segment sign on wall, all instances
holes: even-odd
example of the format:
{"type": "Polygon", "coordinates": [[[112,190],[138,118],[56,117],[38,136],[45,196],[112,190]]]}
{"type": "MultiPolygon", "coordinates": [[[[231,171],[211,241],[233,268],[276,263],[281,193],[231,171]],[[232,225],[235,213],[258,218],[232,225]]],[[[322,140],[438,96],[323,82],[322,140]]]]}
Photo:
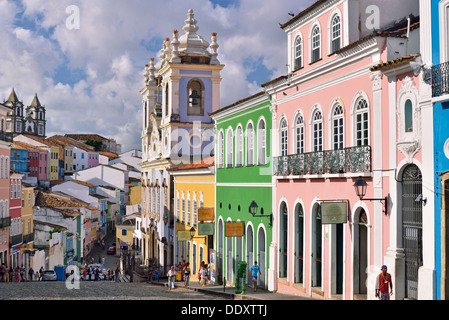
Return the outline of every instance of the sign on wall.
{"type": "Polygon", "coordinates": [[[321,205],[322,224],[343,224],[347,222],[348,209],[346,201],[338,201],[334,202],[323,202],[321,205]]]}
{"type": "Polygon", "coordinates": [[[214,233],[214,223],[210,222],[208,223],[199,223],[198,226],[198,235],[213,235],[214,233]]]}
{"type": "Polygon", "coordinates": [[[186,231],[180,230],[182,231],[178,231],[177,238],[178,241],[190,241],[191,239],[190,231],[186,231]]]}
{"type": "Polygon", "coordinates": [[[225,222],[225,237],[240,237],[244,236],[244,222],[225,222]]]}
{"type": "Polygon", "coordinates": [[[202,209],[198,209],[198,221],[214,221],[215,219],[214,212],[214,208],[200,208],[202,209]]]}

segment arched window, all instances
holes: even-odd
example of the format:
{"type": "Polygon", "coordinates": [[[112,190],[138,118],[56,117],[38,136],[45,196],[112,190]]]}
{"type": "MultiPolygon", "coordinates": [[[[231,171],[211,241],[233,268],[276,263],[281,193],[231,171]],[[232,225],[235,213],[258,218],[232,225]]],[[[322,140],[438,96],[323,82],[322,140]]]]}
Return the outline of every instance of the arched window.
{"type": "Polygon", "coordinates": [[[264,119],[259,120],[257,137],[258,151],[258,165],[265,165],[266,163],[266,128],[264,119]]]}
{"type": "Polygon", "coordinates": [[[166,118],[169,114],[169,87],[168,83],[166,83],[165,88],[165,116],[166,118]]]}
{"type": "Polygon", "coordinates": [[[319,26],[315,26],[312,31],[311,36],[311,63],[315,62],[321,59],[321,32],[319,26]]]}
{"type": "Polygon", "coordinates": [[[197,79],[192,79],[188,84],[188,107],[187,114],[190,115],[203,115],[204,111],[203,105],[204,105],[203,97],[204,93],[204,87],[201,81],[197,79]]]}
{"type": "Polygon", "coordinates": [[[223,131],[221,131],[219,132],[218,143],[218,168],[224,168],[224,135],[223,131]]]}
{"type": "Polygon", "coordinates": [[[341,48],[341,19],[339,14],[335,14],[332,19],[331,22],[331,36],[330,34],[331,42],[331,53],[333,53],[341,48]]]}
{"type": "Polygon", "coordinates": [[[298,115],[295,122],[294,132],[295,140],[295,148],[296,154],[301,154],[305,152],[304,141],[304,131],[305,133],[304,126],[304,119],[302,115],[298,115]]]}
{"type": "Polygon", "coordinates": [[[303,51],[302,40],[300,36],[299,36],[295,38],[294,53],[294,70],[296,70],[300,68],[302,68],[302,61],[303,51]]]}
{"type": "Polygon", "coordinates": [[[243,164],[243,131],[241,126],[239,125],[236,130],[236,167],[238,166],[242,166],[243,164]]]}
{"type": "Polygon", "coordinates": [[[281,156],[285,156],[288,155],[288,129],[287,122],[285,118],[284,117],[281,121],[280,126],[280,147],[281,145],[280,152],[281,156]]]}
{"type": "Polygon", "coordinates": [[[322,151],[323,149],[323,126],[322,115],[320,111],[316,110],[313,115],[312,127],[313,137],[313,151],[322,151]]]}
{"type": "Polygon", "coordinates": [[[246,140],[247,138],[246,147],[246,159],[247,166],[251,166],[254,165],[254,130],[253,125],[250,121],[247,125],[246,132],[246,140]]]}
{"type": "Polygon", "coordinates": [[[226,141],[226,167],[232,167],[233,163],[233,135],[232,128],[230,128],[227,130],[226,141]]]}
{"type": "Polygon", "coordinates": [[[405,121],[405,132],[413,132],[413,105],[411,100],[410,99],[406,99],[408,100],[405,103],[404,113],[405,121]]]}
{"type": "Polygon", "coordinates": [[[356,142],[356,146],[365,146],[369,145],[369,113],[368,104],[365,99],[361,98],[356,102],[355,115],[355,128],[356,142]]]}
{"type": "Polygon", "coordinates": [[[339,104],[337,104],[333,110],[332,119],[332,145],[334,150],[343,149],[344,147],[344,114],[343,107],[339,104]]]}

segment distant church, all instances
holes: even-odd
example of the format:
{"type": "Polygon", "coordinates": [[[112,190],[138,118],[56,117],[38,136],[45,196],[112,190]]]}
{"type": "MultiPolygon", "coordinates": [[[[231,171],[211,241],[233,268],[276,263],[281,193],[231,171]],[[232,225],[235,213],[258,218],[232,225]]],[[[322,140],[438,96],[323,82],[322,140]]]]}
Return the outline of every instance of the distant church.
{"type": "Polygon", "coordinates": [[[45,138],[46,130],[45,106],[42,106],[36,93],[33,100],[30,105],[26,107],[26,111],[25,115],[23,111],[24,106],[23,102],[18,99],[14,89],[13,88],[8,99],[2,103],[5,106],[12,110],[7,113],[6,132],[12,132],[14,137],[21,134],[31,135],[45,138]]]}

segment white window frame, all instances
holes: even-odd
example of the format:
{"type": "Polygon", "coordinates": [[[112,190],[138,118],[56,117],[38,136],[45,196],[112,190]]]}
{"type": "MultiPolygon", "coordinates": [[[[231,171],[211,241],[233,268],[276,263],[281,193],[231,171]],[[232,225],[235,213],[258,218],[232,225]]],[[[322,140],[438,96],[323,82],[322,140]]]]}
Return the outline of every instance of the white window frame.
{"type": "Polygon", "coordinates": [[[309,48],[310,46],[309,55],[309,63],[311,64],[315,62],[320,60],[322,57],[322,29],[319,23],[317,21],[312,24],[310,31],[309,38],[309,48]],[[318,49],[319,53],[319,57],[318,58],[314,60],[313,57],[313,51],[318,49]],[[318,32],[315,36],[315,30],[318,30],[318,32]],[[318,37],[317,39],[314,37],[318,37]]]}
{"type": "Polygon", "coordinates": [[[257,130],[257,147],[258,145],[257,152],[257,161],[258,165],[265,165],[267,162],[267,145],[266,130],[267,130],[266,126],[266,122],[264,117],[260,117],[258,121],[257,130]],[[263,124],[263,128],[260,128],[261,124],[263,124]]]}
{"type": "Polygon", "coordinates": [[[318,152],[323,151],[324,145],[323,146],[324,140],[324,135],[323,114],[322,109],[316,106],[315,106],[312,111],[311,115],[310,124],[310,129],[311,135],[310,133],[311,149],[310,147],[311,152],[318,152]],[[316,133],[319,135],[316,139],[315,137],[316,133]],[[320,118],[317,118],[318,113],[320,114],[320,118]],[[321,137],[321,142],[320,140],[321,137]]]}
{"type": "Polygon", "coordinates": [[[329,128],[330,128],[329,132],[330,136],[329,139],[330,143],[329,150],[339,150],[345,148],[345,109],[343,104],[339,101],[335,101],[331,108],[329,128]],[[342,122],[336,125],[342,130],[337,133],[339,134],[335,134],[335,130],[336,126],[335,121],[342,122]],[[341,113],[336,114],[337,108],[341,108],[341,113]],[[336,142],[338,145],[337,149],[335,146],[336,142]]]}
{"type": "Polygon", "coordinates": [[[287,156],[288,154],[288,123],[287,119],[284,115],[280,120],[279,125],[279,155],[282,156],[287,156]]]}
{"type": "Polygon", "coordinates": [[[252,121],[248,121],[245,132],[246,138],[246,166],[253,166],[254,164],[254,136],[255,138],[254,129],[254,125],[252,121]]]}
{"type": "Polygon", "coordinates": [[[236,129],[235,139],[236,149],[236,153],[235,166],[238,167],[242,166],[243,164],[243,146],[244,142],[243,137],[243,130],[241,124],[238,124],[238,125],[236,129]]]}
{"type": "Polygon", "coordinates": [[[343,45],[343,21],[341,11],[337,8],[335,8],[329,16],[328,27],[328,53],[329,55],[333,54],[336,50],[332,50],[333,48],[332,44],[334,40],[339,39],[339,48],[341,49],[343,45]],[[339,18],[339,33],[340,33],[338,37],[334,37],[334,22],[337,17],[339,18]]]}
{"type": "Polygon", "coordinates": [[[358,146],[357,131],[357,116],[360,114],[366,112],[364,111],[357,110],[358,105],[361,100],[365,100],[367,104],[367,120],[368,126],[366,129],[368,134],[367,138],[369,146],[371,142],[370,137],[370,131],[371,127],[370,122],[370,101],[366,93],[362,91],[360,91],[355,95],[353,100],[351,109],[352,135],[352,146],[358,146]]]}
{"type": "Polygon", "coordinates": [[[295,35],[293,44],[292,61],[292,71],[300,69],[304,66],[303,60],[304,52],[304,43],[302,35],[299,31],[298,34],[295,35]],[[297,61],[298,59],[299,64],[298,66],[297,61]],[[301,54],[298,54],[298,50],[299,52],[301,54]]]}
{"type": "Polygon", "coordinates": [[[233,166],[233,156],[234,136],[233,132],[232,127],[228,127],[226,134],[226,167],[229,168],[233,166]]]}
{"type": "Polygon", "coordinates": [[[300,154],[305,153],[305,119],[303,113],[299,110],[296,114],[294,119],[295,119],[294,123],[293,124],[293,134],[294,140],[293,138],[294,144],[293,149],[296,154],[300,154]],[[298,122],[301,118],[302,122],[298,123],[298,122]],[[298,148],[298,142],[300,146],[298,148]],[[299,129],[299,133],[298,135],[298,131],[299,129]]]}
{"type": "Polygon", "coordinates": [[[221,130],[219,131],[218,144],[218,159],[217,164],[218,162],[218,168],[224,168],[225,159],[224,156],[224,134],[223,130],[221,130]]]}

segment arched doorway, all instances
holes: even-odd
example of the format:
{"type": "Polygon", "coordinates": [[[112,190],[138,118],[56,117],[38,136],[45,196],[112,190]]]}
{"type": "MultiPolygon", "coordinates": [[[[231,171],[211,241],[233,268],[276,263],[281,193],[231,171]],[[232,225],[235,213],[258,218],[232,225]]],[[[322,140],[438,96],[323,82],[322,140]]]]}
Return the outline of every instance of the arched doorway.
{"type": "Polygon", "coordinates": [[[354,294],[365,295],[367,294],[367,287],[366,283],[368,274],[367,275],[368,261],[368,217],[366,212],[363,208],[359,208],[355,215],[354,219],[357,223],[354,223],[354,287],[354,294]]]}
{"type": "Polygon", "coordinates": [[[319,204],[315,204],[313,208],[312,219],[312,287],[321,287],[322,281],[321,283],[322,267],[322,232],[321,211],[321,207],[319,204]]]}
{"type": "Polygon", "coordinates": [[[224,243],[224,238],[223,221],[219,219],[218,228],[218,236],[217,257],[217,268],[216,272],[217,272],[218,283],[221,284],[223,283],[223,257],[224,249],[223,247],[224,243]]]}
{"type": "Polygon", "coordinates": [[[261,271],[262,275],[259,280],[259,286],[263,288],[265,288],[266,278],[266,268],[265,264],[266,256],[266,248],[265,250],[266,245],[265,232],[263,228],[259,228],[258,235],[258,254],[257,261],[261,271]]]}
{"type": "Polygon", "coordinates": [[[410,164],[403,170],[402,177],[402,238],[405,255],[405,297],[411,299],[417,299],[418,289],[418,269],[423,265],[422,242],[422,203],[419,199],[422,195],[422,174],[419,168],[414,164],[410,164]]]}
{"type": "Polygon", "coordinates": [[[246,280],[248,284],[251,284],[251,274],[250,270],[251,266],[254,264],[254,234],[253,229],[251,225],[248,225],[246,235],[246,257],[247,267],[248,271],[246,280]]]}
{"type": "Polygon", "coordinates": [[[286,203],[282,202],[280,207],[279,216],[280,214],[279,221],[279,278],[287,278],[287,255],[288,233],[288,212],[286,203]]]}
{"type": "Polygon", "coordinates": [[[303,283],[303,269],[304,259],[303,254],[304,234],[303,230],[304,226],[304,211],[302,205],[298,203],[295,208],[295,233],[294,264],[294,283],[303,283]]]}

